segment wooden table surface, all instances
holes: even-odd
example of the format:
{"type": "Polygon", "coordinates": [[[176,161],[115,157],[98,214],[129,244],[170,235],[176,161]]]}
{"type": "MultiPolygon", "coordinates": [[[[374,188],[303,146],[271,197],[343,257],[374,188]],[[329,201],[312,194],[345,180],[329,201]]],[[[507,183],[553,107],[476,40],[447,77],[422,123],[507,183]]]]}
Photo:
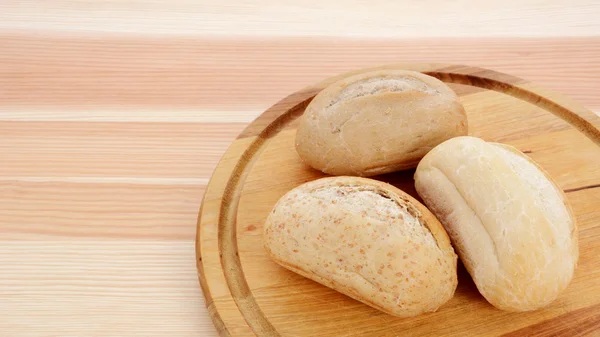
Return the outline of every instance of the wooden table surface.
{"type": "Polygon", "coordinates": [[[600,107],[600,3],[594,0],[568,1],[451,1],[433,0],[405,3],[378,0],[322,1],[260,0],[256,1],[56,0],[39,1],[1,0],[0,11],[0,336],[215,336],[197,281],[194,251],[196,220],[203,191],[218,160],[238,133],[267,107],[286,95],[323,78],[356,68],[403,61],[459,63],[485,67],[519,76],[570,96],[597,113],[600,107]]]}

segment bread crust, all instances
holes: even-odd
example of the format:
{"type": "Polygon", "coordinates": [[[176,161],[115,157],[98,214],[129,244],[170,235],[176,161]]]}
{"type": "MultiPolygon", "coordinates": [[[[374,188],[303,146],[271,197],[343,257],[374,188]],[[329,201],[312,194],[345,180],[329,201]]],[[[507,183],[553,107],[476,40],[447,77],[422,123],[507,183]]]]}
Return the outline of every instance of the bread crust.
{"type": "Polygon", "coordinates": [[[455,136],[466,135],[468,127],[466,113],[457,96],[447,85],[435,78],[418,72],[402,70],[379,70],[354,75],[337,81],[320,92],[307,107],[304,114],[301,118],[296,137],[296,149],[303,161],[314,168],[333,175],[371,176],[415,167],[420,159],[437,144],[455,136]]]}
{"type": "Polygon", "coordinates": [[[389,314],[401,317],[407,317],[436,310],[453,296],[457,283],[456,269],[457,257],[442,225],[423,205],[406,193],[388,184],[370,179],[344,176],[319,179],[302,185],[290,191],[279,200],[266,220],[264,230],[264,244],[269,256],[276,262],[286,268],[389,314]]]}
{"type": "Polygon", "coordinates": [[[415,175],[415,184],[417,191],[431,211],[435,214],[445,227],[457,252],[481,293],[490,303],[500,309],[510,311],[528,311],[543,307],[555,300],[571,281],[579,258],[576,221],[566,197],[547,172],[527,156],[512,146],[496,143],[488,143],[476,137],[458,137],[440,144],[424,157],[417,168],[415,175]]]}

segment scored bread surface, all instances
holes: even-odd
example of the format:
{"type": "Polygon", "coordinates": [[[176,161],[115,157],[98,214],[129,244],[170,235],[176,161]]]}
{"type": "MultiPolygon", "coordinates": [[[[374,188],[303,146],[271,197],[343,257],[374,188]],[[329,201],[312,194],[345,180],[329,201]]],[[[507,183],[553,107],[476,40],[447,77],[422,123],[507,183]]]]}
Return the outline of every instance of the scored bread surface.
{"type": "Polygon", "coordinates": [[[541,168],[526,156],[511,146],[486,142],[476,137],[457,137],[441,144],[425,156],[419,165],[415,174],[416,189],[428,207],[444,225],[458,253],[482,295],[494,306],[509,311],[523,311],[534,310],[549,304],[565,289],[572,279],[578,258],[577,230],[574,217],[564,194],[541,168]]]}
{"type": "Polygon", "coordinates": [[[437,79],[418,72],[402,70],[381,70],[363,73],[345,78],[332,84],[323,90],[310,102],[301,118],[296,137],[296,149],[303,161],[309,165],[328,174],[341,175],[370,176],[415,167],[420,159],[436,145],[452,137],[467,134],[467,120],[465,111],[456,94],[445,84],[437,79]]]}
{"type": "Polygon", "coordinates": [[[426,208],[411,197],[390,185],[368,179],[348,177],[323,178],[303,185],[289,192],[278,201],[265,223],[265,247],[273,260],[291,270],[383,311],[398,316],[411,316],[430,311],[434,311],[453,296],[457,284],[456,269],[456,257],[442,226],[426,208]]]}

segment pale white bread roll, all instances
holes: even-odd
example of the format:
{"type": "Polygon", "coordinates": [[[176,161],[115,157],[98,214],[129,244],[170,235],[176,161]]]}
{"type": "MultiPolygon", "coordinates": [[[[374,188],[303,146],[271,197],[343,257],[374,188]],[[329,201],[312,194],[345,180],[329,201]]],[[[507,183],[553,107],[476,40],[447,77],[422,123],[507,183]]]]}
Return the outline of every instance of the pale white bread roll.
{"type": "Polygon", "coordinates": [[[436,310],[453,296],[457,283],[456,265],[457,257],[441,224],[425,207],[412,197],[391,185],[365,178],[345,177],[322,178],[305,184],[290,191],[279,200],[267,218],[264,229],[264,244],[269,255],[274,261],[288,269],[380,310],[395,316],[406,317],[436,310]]]}
{"type": "Polygon", "coordinates": [[[296,149],[303,161],[314,168],[333,175],[371,176],[409,168],[414,168],[426,153],[441,142],[453,137],[467,134],[467,119],[465,111],[456,94],[446,84],[435,78],[418,72],[402,70],[379,70],[362,73],[344,78],[330,85],[319,93],[308,105],[300,121],[296,136],[296,149]]]}
{"type": "Polygon", "coordinates": [[[566,288],[572,279],[578,258],[578,245],[576,221],[565,196],[546,172],[528,157],[513,147],[504,144],[490,143],[478,138],[465,136],[451,139],[437,146],[419,162],[415,175],[416,189],[428,207],[444,225],[460,257],[482,295],[493,305],[500,309],[511,311],[523,311],[534,310],[549,304],[566,288]]]}

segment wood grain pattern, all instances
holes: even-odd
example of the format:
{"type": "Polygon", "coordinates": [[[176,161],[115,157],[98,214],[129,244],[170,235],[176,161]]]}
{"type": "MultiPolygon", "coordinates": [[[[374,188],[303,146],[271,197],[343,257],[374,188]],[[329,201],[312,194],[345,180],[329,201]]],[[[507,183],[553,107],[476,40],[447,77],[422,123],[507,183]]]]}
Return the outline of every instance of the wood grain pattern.
{"type": "MultiPolygon", "coordinates": [[[[214,167],[231,142],[255,117],[285,96],[330,76],[359,68],[398,62],[445,62],[475,65],[513,74],[567,95],[594,111],[600,112],[600,21],[600,7],[595,0],[475,2],[431,0],[420,4],[354,0],[345,2],[285,1],[123,0],[48,0],[43,2],[0,0],[0,268],[0,336],[217,336],[202,301],[195,271],[193,241],[198,206],[214,167]]],[[[489,134],[517,145],[546,166],[554,167],[565,189],[571,189],[577,211],[586,227],[585,245],[590,245],[600,233],[591,220],[598,217],[595,173],[593,165],[581,165],[573,175],[590,177],[585,181],[574,180],[548,153],[561,151],[569,161],[584,162],[583,158],[569,151],[570,127],[558,119],[547,120],[544,113],[520,104],[523,115],[519,123],[503,123],[510,101],[499,97],[480,109],[503,110],[492,120],[507,131],[489,134]],[[520,134],[527,131],[526,119],[557,136],[550,142],[541,137],[521,143],[520,134]]],[[[209,286],[221,311],[238,318],[243,324],[229,327],[234,335],[252,334],[236,306],[227,305],[228,285],[218,268],[203,271],[221,282],[209,286]]],[[[261,257],[250,254],[265,205],[254,205],[250,193],[240,203],[240,210],[254,215],[243,229],[247,240],[240,242],[241,260],[261,257]]],[[[319,308],[327,305],[308,285],[298,290],[298,298],[312,298],[319,308]]],[[[283,285],[272,296],[290,293],[287,277],[273,280],[283,285]]],[[[464,102],[473,110],[478,106],[476,94],[464,102]]],[[[285,157],[286,148],[272,147],[268,150],[285,157]]],[[[278,192],[292,186],[284,175],[278,192]]],[[[584,264],[595,264],[595,257],[584,254],[584,264]]],[[[245,187],[259,194],[259,181],[245,187]]],[[[478,126],[484,124],[478,113],[471,117],[478,126]]],[[[367,312],[358,311],[358,321],[369,317],[367,312]]],[[[293,176],[303,169],[290,165],[293,176]]],[[[206,263],[219,266],[218,256],[206,263]]],[[[251,137],[232,146],[246,146],[251,137]]],[[[248,182],[261,178],[249,175],[248,182]]]]}
{"type": "MultiPolygon", "coordinates": [[[[549,307],[528,313],[509,313],[495,309],[481,297],[466,273],[462,270],[456,297],[437,312],[408,319],[398,319],[380,312],[278,266],[268,258],[262,246],[262,228],[265,218],[279,197],[295,186],[323,175],[305,166],[294,150],[294,121],[315,94],[338,77],[328,79],[285,98],[263,114],[243,132],[217,168],[206,192],[198,223],[197,254],[202,288],[209,299],[212,316],[221,335],[256,335],[260,336],[301,335],[337,336],[342,335],[391,336],[402,330],[411,335],[463,335],[494,336],[519,331],[532,335],[576,331],[576,324],[586,324],[581,333],[600,330],[600,322],[592,320],[600,313],[598,275],[600,242],[597,237],[599,214],[583,200],[600,199],[600,188],[594,188],[600,181],[600,118],[573,101],[515,77],[473,67],[426,64],[404,64],[384,67],[418,70],[436,77],[452,85],[475,86],[485,91],[456,90],[465,104],[470,121],[470,134],[479,135],[490,141],[503,141],[529,152],[557,181],[560,187],[576,185],[567,191],[579,223],[581,242],[581,258],[575,279],[565,293],[549,307]],[[569,313],[576,310],[590,317],[571,321],[569,313]],[[222,289],[223,276],[229,291],[222,289]],[[510,101],[507,107],[497,102],[510,101]],[[513,133],[514,128],[522,127],[517,134],[513,133]]],[[[379,177],[415,195],[411,171],[391,174],[379,177]]]]}
{"type": "Polygon", "coordinates": [[[194,249],[192,242],[176,240],[100,239],[65,238],[52,240],[20,241],[2,240],[0,246],[0,263],[3,269],[0,284],[3,305],[0,326],[3,335],[42,336],[108,336],[117,336],[126,333],[133,336],[197,336],[199,331],[215,334],[212,324],[204,312],[202,296],[198,289],[195,269],[189,267],[194,249]]]}
{"type": "Polygon", "coordinates": [[[554,336],[558,335],[573,336],[593,335],[598,333],[600,318],[600,304],[587,308],[576,310],[572,312],[564,314],[554,319],[548,320],[529,327],[525,328],[503,335],[503,337],[515,337],[535,335],[540,336],[554,336]],[[573,324],[566,325],[560,324],[564,321],[569,321],[573,324]]]}
{"type": "Polygon", "coordinates": [[[70,111],[72,118],[84,118],[86,111],[100,109],[125,112],[124,118],[112,118],[118,122],[131,115],[152,116],[152,111],[176,110],[175,115],[199,110],[208,115],[224,111],[254,111],[254,117],[285,96],[330,76],[360,68],[409,61],[469,64],[516,75],[567,95],[593,109],[600,109],[600,99],[595,90],[600,84],[600,36],[568,38],[524,38],[520,39],[488,38],[373,39],[367,40],[352,38],[249,38],[181,37],[157,38],[142,36],[70,35],[50,34],[43,32],[1,35],[2,43],[0,50],[0,85],[6,89],[0,92],[0,98],[11,112],[30,111],[42,106],[61,112],[70,111]]]}
{"type": "Polygon", "coordinates": [[[74,122],[40,122],[0,121],[0,130],[3,139],[0,146],[3,156],[3,164],[0,168],[0,178],[40,177],[87,178],[91,180],[95,177],[115,178],[132,176],[130,181],[146,178],[171,179],[173,184],[205,184],[216,163],[231,142],[247,125],[238,123],[126,123],[74,122]],[[108,155],[113,161],[105,161],[108,155]],[[181,153],[190,154],[183,157],[181,153]]]}
{"type": "Polygon", "coordinates": [[[323,2],[316,0],[307,0],[300,4],[293,0],[261,0],[250,2],[235,0],[215,2],[208,0],[177,0],[168,2],[137,0],[114,0],[103,4],[92,0],[53,0],[41,2],[35,6],[27,6],[18,0],[5,0],[0,5],[0,28],[9,27],[24,30],[68,30],[75,33],[90,31],[117,33],[158,34],[178,35],[207,34],[227,37],[231,35],[270,36],[354,36],[368,37],[397,36],[403,37],[454,36],[574,36],[597,34],[600,29],[596,15],[600,10],[600,5],[592,0],[582,0],[566,3],[560,0],[532,1],[507,0],[502,2],[458,0],[450,2],[428,0],[422,3],[406,2],[391,2],[383,0],[362,1],[358,0],[323,2]]]}

